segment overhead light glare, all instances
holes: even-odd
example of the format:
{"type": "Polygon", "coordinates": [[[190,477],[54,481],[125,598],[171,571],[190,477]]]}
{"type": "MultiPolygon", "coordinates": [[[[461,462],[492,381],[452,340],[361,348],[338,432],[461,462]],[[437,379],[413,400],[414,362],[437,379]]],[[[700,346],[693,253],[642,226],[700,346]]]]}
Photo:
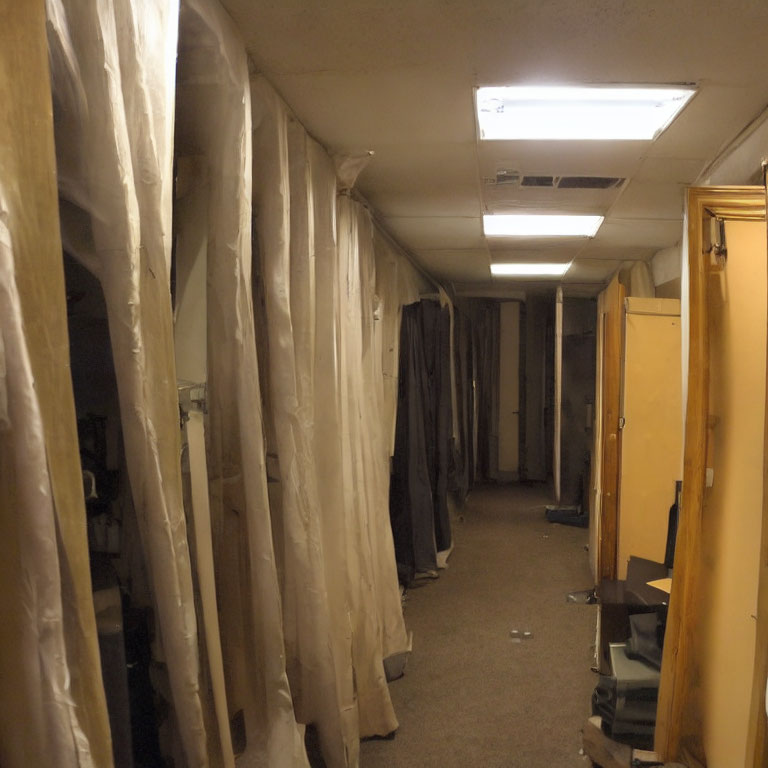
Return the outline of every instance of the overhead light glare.
{"type": "Polygon", "coordinates": [[[500,236],[531,237],[593,237],[597,232],[603,221],[604,217],[596,215],[563,215],[541,214],[485,214],[483,218],[484,235],[493,237],[500,236]]]}
{"type": "Polygon", "coordinates": [[[567,272],[571,264],[569,261],[568,263],[492,263],[490,266],[492,275],[497,276],[546,277],[561,276],[567,272]]]}
{"type": "Polygon", "coordinates": [[[671,123],[696,91],[693,87],[635,86],[497,86],[477,88],[476,101],[480,138],[484,140],[653,140],[671,123]]]}

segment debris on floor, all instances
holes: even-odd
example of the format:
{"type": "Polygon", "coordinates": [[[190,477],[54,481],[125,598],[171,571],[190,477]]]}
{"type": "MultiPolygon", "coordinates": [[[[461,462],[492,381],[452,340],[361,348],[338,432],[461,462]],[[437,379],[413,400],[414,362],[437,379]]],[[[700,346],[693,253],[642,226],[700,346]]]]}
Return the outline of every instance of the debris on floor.
{"type": "Polygon", "coordinates": [[[581,590],[569,592],[566,597],[566,602],[569,603],[584,604],[591,605],[597,603],[597,599],[595,589],[592,588],[587,590],[581,590]]]}

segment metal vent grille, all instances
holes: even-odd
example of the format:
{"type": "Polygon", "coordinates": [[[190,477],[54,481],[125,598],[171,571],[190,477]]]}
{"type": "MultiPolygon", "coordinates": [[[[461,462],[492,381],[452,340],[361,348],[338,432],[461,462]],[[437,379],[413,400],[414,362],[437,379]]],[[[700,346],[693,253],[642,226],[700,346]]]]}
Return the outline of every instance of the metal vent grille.
{"type": "Polygon", "coordinates": [[[516,185],[520,183],[521,175],[519,172],[511,170],[500,170],[496,172],[495,181],[496,185],[516,185]]]}
{"type": "Polygon", "coordinates": [[[559,179],[557,185],[558,189],[610,189],[618,187],[626,180],[620,177],[578,176],[564,176],[559,179]]]}
{"type": "Polygon", "coordinates": [[[529,175],[522,177],[521,186],[526,187],[555,187],[555,179],[553,176],[529,175]]]}

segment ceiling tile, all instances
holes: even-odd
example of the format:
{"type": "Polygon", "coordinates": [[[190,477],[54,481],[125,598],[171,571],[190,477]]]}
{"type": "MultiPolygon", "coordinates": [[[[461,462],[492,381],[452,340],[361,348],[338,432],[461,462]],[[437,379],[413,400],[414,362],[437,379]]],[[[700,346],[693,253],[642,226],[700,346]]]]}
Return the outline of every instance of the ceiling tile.
{"type": "MultiPolygon", "coordinates": [[[[626,248],[630,247],[649,248],[655,251],[675,244],[681,240],[683,225],[681,220],[677,221],[657,219],[622,219],[611,217],[605,220],[593,241],[597,245],[609,247],[626,248]]],[[[584,249],[583,256],[587,255],[588,249],[584,249]]]]}
{"type": "Polygon", "coordinates": [[[483,249],[467,249],[465,250],[422,250],[416,251],[415,255],[420,264],[429,272],[440,278],[453,282],[467,282],[488,280],[490,273],[488,251],[483,249]]]}
{"type": "Polygon", "coordinates": [[[635,218],[644,219],[664,219],[675,220],[682,227],[683,208],[685,192],[685,185],[672,182],[641,182],[632,180],[611,209],[609,221],[614,218],[623,219],[635,218]]]}
{"type": "Polygon", "coordinates": [[[494,177],[499,169],[513,170],[532,175],[586,175],[626,177],[632,175],[639,167],[642,159],[649,146],[649,142],[622,141],[610,142],[588,141],[480,141],[478,148],[479,165],[481,177],[494,177]]]}
{"type": "Polygon", "coordinates": [[[578,258],[573,263],[568,271],[563,278],[563,283],[584,282],[606,282],[620,266],[622,262],[617,260],[603,259],[586,259],[578,258]]]}
{"type": "Polygon", "coordinates": [[[666,157],[648,157],[642,163],[639,170],[633,177],[633,181],[646,182],[669,182],[683,184],[691,184],[695,182],[706,164],[706,160],[701,158],[679,157],[664,156],[666,157]]]}
{"type": "Polygon", "coordinates": [[[596,242],[593,240],[579,253],[579,258],[584,259],[602,259],[628,261],[646,260],[652,257],[660,248],[653,246],[642,246],[608,245],[596,242]]]}
{"type": "MultiPolygon", "coordinates": [[[[312,135],[332,152],[376,151],[373,160],[361,175],[357,186],[407,249],[430,251],[448,274],[462,274],[462,257],[438,256],[440,251],[475,252],[499,258],[501,253],[546,253],[545,258],[576,257],[578,263],[645,259],[681,239],[681,185],[692,184],[703,170],[768,104],[767,4],[758,0],[725,3],[720,0],[645,0],[641,3],[615,3],[608,0],[517,0],[481,0],[471,3],[447,0],[394,3],[389,0],[325,0],[322,4],[296,0],[222,0],[245,39],[253,68],[271,81],[312,135]],[[699,93],[657,142],[476,142],[472,86],[511,83],[699,83],[699,93]],[[488,205],[611,212],[596,237],[586,241],[485,242],[480,221],[483,194],[488,205]],[[483,192],[481,179],[503,168],[530,174],[618,176],[632,180],[617,202],[604,196],[557,198],[497,190],[483,192]]],[[[598,275],[605,268],[595,264],[583,273],[598,275]]]]}
{"type": "Polygon", "coordinates": [[[401,243],[414,252],[424,249],[485,249],[485,239],[482,233],[481,219],[473,217],[388,217],[384,220],[386,227],[401,243]]]}

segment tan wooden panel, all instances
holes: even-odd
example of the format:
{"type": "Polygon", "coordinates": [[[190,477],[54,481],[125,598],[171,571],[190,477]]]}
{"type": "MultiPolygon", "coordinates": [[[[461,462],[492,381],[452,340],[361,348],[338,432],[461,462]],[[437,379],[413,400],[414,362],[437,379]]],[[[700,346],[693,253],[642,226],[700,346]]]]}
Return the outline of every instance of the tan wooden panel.
{"type": "Polygon", "coordinates": [[[711,354],[709,412],[715,424],[710,447],[715,483],[705,493],[702,530],[703,602],[707,609],[699,615],[699,630],[702,640],[700,659],[703,745],[709,768],[728,768],[745,764],[755,647],[755,628],[763,490],[763,454],[766,372],[766,232],[763,222],[730,222],[726,222],[728,257],[726,270],[710,279],[709,324],[711,354]]]}
{"type": "Polygon", "coordinates": [[[627,562],[632,555],[663,562],[666,544],[669,508],[674,499],[675,480],[680,479],[682,448],[680,343],[679,302],[675,300],[651,299],[627,299],[628,309],[625,324],[625,343],[623,385],[623,416],[625,420],[621,441],[621,473],[619,499],[618,546],[618,575],[620,579],[626,578],[627,562]]]}
{"type": "MultiPolygon", "coordinates": [[[[706,462],[718,463],[712,444],[723,439],[723,425],[710,425],[710,366],[727,371],[731,361],[721,356],[723,345],[710,347],[710,313],[715,310],[713,281],[722,297],[728,295],[728,267],[720,274],[710,254],[709,223],[712,216],[765,223],[765,193],[762,187],[712,187],[691,189],[688,193],[689,337],[689,368],[686,416],[682,505],[662,666],[656,729],[656,750],[668,761],[690,753],[699,760],[704,759],[706,735],[701,723],[707,717],[713,728],[729,728],[728,722],[717,726],[703,711],[706,707],[706,690],[712,691],[712,683],[705,680],[704,661],[713,648],[702,628],[702,622],[712,611],[709,574],[717,564],[704,546],[712,541],[712,519],[709,515],[710,494],[705,493],[706,462]]],[[[765,386],[765,342],[758,354],[758,386],[765,386]]],[[[752,757],[743,753],[730,755],[724,765],[742,765],[752,757]]],[[[758,274],[764,275],[758,290],[766,294],[764,252],[758,274]]],[[[751,453],[748,461],[762,463],[762,440],[758,455],[751,453]]],[[[731,291],[734,305],[750,301],[746,299],[731,291]]],[[[749,662],[752,673],[749,688],[754,686],[753,655],[749,662]]],[[[755,418],[763,428],[759,403],[755,418]]],[[[743,517],[745,511],[735,508],[732,513],[743,517]]],[[[765,313],[754,321],[765,325],[765,313]]],[[[738,567],[742,573],[744,564],[739,562],[738,567]]],[[[748,719],[755,716],[754,707],[748,719]]],[[[757,483],[762,486],[762,474],[757,483]]]]}

